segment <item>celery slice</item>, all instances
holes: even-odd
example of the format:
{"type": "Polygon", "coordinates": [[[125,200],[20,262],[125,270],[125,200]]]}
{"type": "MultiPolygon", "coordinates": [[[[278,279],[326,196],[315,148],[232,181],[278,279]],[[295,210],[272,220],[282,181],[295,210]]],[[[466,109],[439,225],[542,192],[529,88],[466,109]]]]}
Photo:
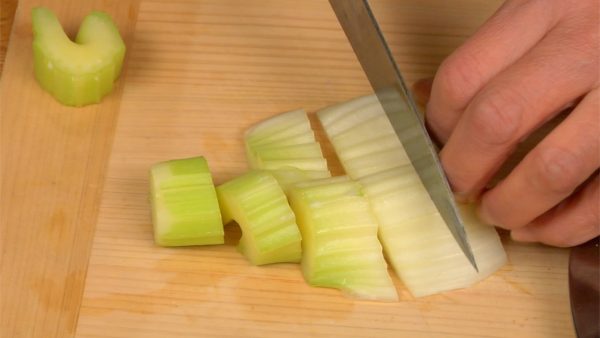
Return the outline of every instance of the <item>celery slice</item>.
{"type": "Polygon", "coordinates": [[[108,14],[102,12],[94,11],[85,17],[74,42],[69,39],[57,18],[52,11],[43,7],[37,7],[32,10],[34,69],[35,77],[42,88],[48,92],[57,100],[63,104],[71,106],[80,106],[99,102],[106,95],[112,91],[114,81],[119,77],[125,53],[125,45],[116,26],[108,14]]]}
{"type": "Polygon", "coordinates": [[[461,212],[465,221],[466,231],[480,271],[476,273],[462,252],[434,205],[411,164],[400,142],[390,139],[396,135],[376,97],[371,95],[323,109],[317,114],[347,174],[354,179],[358,179],[379,224],[379,236],[387,257],[399,277],[414,296],[423,296],[448,290],[466,287],[490,275],[505,263],[506,256],[497,233],[493,227],[482,224],[476,218],[470,206],[461,206],[461,212]]]}
{"type": "Polygon", "coordinates": [[[217,187],[217,193],[225,220],[235,220],[240,226],[242,234],[238,248],[249,260],[252,264],[257,265],[285,262],[299,262],[301,257],[301,236],[293,213],[282,189],[273,175],[266,171],[254,170],[225,183],[217,187]]]}
{"type": "Polygon", "coordinates": [[[475,217],[471,206],[461,206],[461,211],[465,224],[465,228],[479,268],[479,274],[474,270],[461,250],[423,186],[418,175],[412,166],[403,166],[366,177],[360,180],[369,199],[380,225],[379,234],[387,256],[399,277],[415,297],[424,296],[448,290],[467,287],[493,273],[505,263],[506,257],[499,238],[494,228],[483,224],[475,217]]]}
{"type": "Polygon", "coordinates": [[[257,124],[246,131],[245,136],[245,146],[247,158],[251,168],[271,171],[286,192],[289,184],[312,178],[330,177],[326,160],[312,130],[307,114],[304,110],[295,110],[274,116],[257,124]],[[307,172],[304,175],[296,170],[307,172]]]}
{"type": "Polygon", "coordinates": [[[155,242],[162,246],[176,246],[220,244],[224,243],[224,235],[223,226],[215,189],[206,160],[202,157],[195,157],[186,159],[173,160],[156,164],[151,168],[151,200],[155,242]]]}
{"type": "Polygon", "coordinates": [[[303,256],[302,267],[303,274],[308,283],[314,286],[337,288],[352,296],[363,299],[393,301],[399,298],[388,272],[381,245],[377,239],[377,222],[370,209],[368,202],[361,193],[359,184],[346,177],[335,177],[297,183],[291,187],[289,196],[292,208],[296,214],[302,237],[303,256]]]}
{"type": "Polygon", "coordinates": [[[316,157],[323,157],[319,144],[313,141],[314,142],[303,143],[288,145],[273,145],[254,147],[253,150],[256,154],[257,158],[262,161],[276,159],[298,159],[316,157]]]}
{"type": "Polygon", "coordinates": [[[301,170],[294,167],[285,167],[285,166],[272,171],[271,172],[287,195],[290,187],[294,184],[299,182],[312,180],[330,177],[330,173],[327,169],[323,170],[301,170]]]}

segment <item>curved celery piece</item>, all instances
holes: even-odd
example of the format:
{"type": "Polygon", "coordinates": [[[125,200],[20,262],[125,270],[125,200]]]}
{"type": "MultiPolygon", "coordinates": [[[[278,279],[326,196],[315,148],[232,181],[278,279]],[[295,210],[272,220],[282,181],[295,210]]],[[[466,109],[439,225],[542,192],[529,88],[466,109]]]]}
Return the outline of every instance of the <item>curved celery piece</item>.
{"type": "Polygon", "coordinates": [[[158,163],[151,168],[151,200],[155,242],[162,246],[176,246],[220,244],[224,243],[224,231],[215,189],[207,162],[203,157],[195,157],[158,163]]]}
{"type": "Polygon", "coordinates": [[[112,91],[114,82],[120,74],[126,48],[117,28],[109,15],[98,11],[93,11],[84,18],[74,42],[69,39],[54,13],[49,9],[42,7],[37,7],[32,10],[34,71],[35,77],[42,88],[48,92],[57,100],[67,106],[80,106],[100,102],[103,97],[112,91]]]}
{"type": "Polygon", "coordinates": [[[286,262],[299,262],[301,258],[301,236],[293,213],[282,189],[272,174],[266,171],[254,170],[225,183],[217,187],[217,193],[225,221],[234,220],[239,224],[242,231],[242,235],[238,247],[240,251],[252,264],[257,265],[286,262]]]}
{"type": "Polygon", "coordinates": [[[299,109],[277,115],[262,121],[248,129],[245,134],[245,146],[247,158],[251,168],[270,171],[278,181],[283,189],[287,193],[289,185],[298,182],[318,178],[331,177],[327,162],[323,155],[320,144],[317,142],[309,120],[306,111],[299,109]]]}
{"type": "Polygon", "coordinates": [[[302,266],[303,274],[308,283],[314,286],[337,288],[352,296],[363,299],[390,301],[398,300],[397,292],[388,272],[381,245],[377,237],[378,225],[367,200],[363,195],[359,184],[346,176],[300,182],[292,186],[289,193],[290,203],[296,215],[302,236],[302,245],[303,249],[302,266]]]}

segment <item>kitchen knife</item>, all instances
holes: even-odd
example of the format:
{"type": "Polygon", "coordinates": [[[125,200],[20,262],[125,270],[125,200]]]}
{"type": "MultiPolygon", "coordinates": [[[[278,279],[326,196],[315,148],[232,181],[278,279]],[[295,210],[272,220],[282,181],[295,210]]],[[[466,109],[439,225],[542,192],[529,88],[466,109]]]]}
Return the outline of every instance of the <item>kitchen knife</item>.
{"type": "Polygon", "coordinates": [[[594,239],[571,249],[569,264],[569,291],[573,321],[578,338],[595,338],[600,337],[600,249],[599,247],[600,241],[598,237],[594,239]]]}
{"type": "Polygon", "coordinates": [[[393,58],[375,18],[370,8],[367,0],[330,0],[331,5],[369,81],[416,171],[445,222],[462,250],[472,265],[477,270],[476,262],[447,180],[443,171],[433,144],[426,130],[423,119],[418,111],[409,91],[393,58]]]}

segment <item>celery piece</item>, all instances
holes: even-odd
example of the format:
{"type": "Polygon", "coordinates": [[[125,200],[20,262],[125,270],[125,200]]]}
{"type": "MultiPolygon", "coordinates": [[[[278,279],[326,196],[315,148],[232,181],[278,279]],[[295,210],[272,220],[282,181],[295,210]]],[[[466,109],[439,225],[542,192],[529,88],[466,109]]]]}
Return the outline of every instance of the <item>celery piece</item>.
{"type": "Polygon", "coordinates": [[[324,127],[326,133],[331,142],[346,173],[353,178],[357,179],[374,173],[411,163],[384,112],[375,96],[367,96],[352,100],[347,103],[348,107],[343,103],[319,111],[317,115],[324,127]],[[346,114],[340,114],[341,110],[346,114]]]}
{"type": "Polygon", "coordinates": [[[454,239],[409,160],[376,96],[370,95],[332,106],[319,111],[317,115],[347,174],[360,182],[379,225],[379,237],[390,264],[406,286],[414,296],[423,296],[453,289],[466,287],[490,275],[505,263],[506,256],[498,236],[494,228],[480,223],[472,213],[471,207],[461,206],[467,234],[479,268],[479,274],[475,271],[454,239]]]}
{"type": "Polygon", "coordinates": [[[32,10],[34,71],[35,77],[42,88],[48,92],[57,100],[67,106],[80,106],[99,102],[106,95],[112,91],[114,81],[119,77],[125,53],[125,45],[116,26],[108,14],[94,10],[84,18],[74,42],[69,39],[54,13],[49,9],[42,7],[37,7],[32,10]]]}
{"type": "Polygon", "coordinates": [[[238,248],[242,253],[252,264],[257,265],[286,262],[299,262],[301,257],[301,236],[293,213],[287,201],[285,194],[275,178],[268,171],[253,170],[217,187],[218,199],[226,219],[235,220],[240,226],[242,234],[238,248]]]}
{"type": "Polygon", "coordinates": [[[321,178],[325,174],[329,177],[330,175],[327,162],[323,155],[321,148],[314,135],[307,115],[304,110],[295,110],[274,116],[259,123],[248,129],[245,135],[245,146],[247,158],[251,168],[271,171],[279,180],[285,191],[287,184],[310,178],[317,176],[321,178]],[[305,175],[296,173],[294,169],[310,172],[305,175]],[[278,175],[277,171],[284,171],[278,175]]]}
{"type": "Polygon", "coordinates": [[[224,235],[223,226],[215,189],[208,166],[207,161],[202,157],[194,157],[192,158],[173,160],[156,164],[151,168],[151,200],[155,242],[162,246],[176,246],[220,244],[224,243],[224,235]]]}
{"type": "Polygon", "coordinates": [[[301,109],[291,111],[274,116],[268,119],[264,120],[248,129],[245,134],[245,139],[246,143],[253,146],[270,143],[277,143],[278,140],[289,137],[293,135],[312,134],[312,130],[306,112],[301,109]]]}
{"type": "Polygon", "coordinates": [[[306,181],[330,177],[330,173],[327,169],[323,170],[301,170],[294,167],[281,167],[276,170],[270,171],[284,191],[287,195],[291,186],[296,183],[306,181]]]}
{"type": "Polygon", "coordinates": [[[412,166],[408,165],[371,175],[360,180],[368,197],[380,226],[379,235],[390,263],[405,285],[413,295],[417,297],[469,286],[493,273],[506,262],[506,256],[496,230],[492,226],[484,225],[475,217],[472,206],[460,206],[467,234],[479,269],[479,274],[474,270],[452,235],[421,182],[418,175],[412,166]]]}
{"type": "Polygon", "coordinates": [[[303,274],[308,283],[314,286],[337,288],[352,296],[363,299],[393,301],[399,299],[395,287],[388,273],[387,266],[382,251],[382,247],[377,238],[377,222],[366,199],[362,194],[359,184],[344,176],[297,183],[291,187],[289,196],[291,205],[296,215],[302,236],[302,268],[303,274]]]}

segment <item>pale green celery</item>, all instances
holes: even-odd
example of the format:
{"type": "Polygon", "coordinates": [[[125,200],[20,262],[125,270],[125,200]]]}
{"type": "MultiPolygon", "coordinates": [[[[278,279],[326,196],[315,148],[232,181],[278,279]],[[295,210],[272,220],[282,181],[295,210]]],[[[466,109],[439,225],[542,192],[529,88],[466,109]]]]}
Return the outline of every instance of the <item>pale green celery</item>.
{"type": "Polygon", "coordinates": [[[351,177],[359,180],[379,224],[379,236],[388,259],[396,272],[413,295],[422,296],[453,289],[466,287],[490,275],[505,263],[506,256],[498,236],[494,228],[480,223],[473,214],[472,207],[460,206],[466,225],[466,231],[479,268],[479,274],[475,271],[457,244],[411,164],[400,142],[390,138],[396,134],[381,108],[376,108],[379,104],[375,96],[371,95],[324,109],[317,114],[347,174],[351,177]],[[375,149],[377,144],[381,145],[380,150],[375,149]]]}
{"type": "Polygon", "coordinates": [[[260,161],[258,157],[259,152],[260,148],[279,147],[295,146],[297,145],[311,143],[311,142],[316,143],[314,135],[311,129],[307,131],[300,134],[293,135],[272,141],[270,140],[267,142],[259,143],[256,145],[252,145],[246,142],[245,147],[246,154],[249,164],[252,169],[261,169],[260,161]]]}
{"type": "MultiPolygon", "coordinates": [[[[347,129],[330,137],[333,144],[338,147],[351,147],[380,137],[393,135],[398,139],[386,115],[381,111],[376,115],[371,117],[367,120],[355,125],[353,125],[347,129]]],[[[401,145],[398,140],[398,144],[401,145]]]]}
{"type": "MultiPolygon", "coordinates": [[[[385,112],[381,106],[378,98],[374,95],[367,95],[327,107],[316,113],[318,117],[330,138],[339,134],[355,126],[361,125],[378,116],[385,115],[385,112]]],[[[397,105],[396,93],[386,93],[382,95],[385,103],[400,111],[404,108],[397,105]]],[[[360,135],[355,134],[355,136],[360,137],[360,135]]]]}
{"type": "Polygon", "coordinates": [[[63,104],[71,106],[80,106],[99,102],[105,96],[112,91],[114,81],[119,77],[125,53],[125,45],[116,26],[108,14],[101,12],[93,11],[84,18],[74,43],[69,39],[53,12],[43,7],[37,7],[32,10],[34,69],[35,77],[42,88],[50,93],[57,100],[63,104]]]}
{"type": "Polygon", "coordinates": [[[290,145],[310,142],[315,139],[313,132],[309,124],[302,122],[273,134],[263,135],[259,138],[256,138],[257,134],[253,134],[247,139],[247,143],[252,147],[255,147],[273,145],[290,145]],[[299,141],[304,140],[304,142],[299,141]]]}
{"type": "Polygon", "coordinates": [[[505,263],[506,258],[502,245],[494,228],[483,224],[475,218],[470,207],[462,206],[461,211],[466,226],[466,230],[480,273],[475,271],[458,245],[429,196],[413,167],[409,165],[372,175],[360,180],[380,225],[379,234],[387,256],[395,271],[414,296],[424,296],[448,290],[467,287],[491,274],[505,263]]]}
{"type": "Polygon", "coordinates": [[[398,149],[387,149],[382,151],[364,155],[343,161],[341,158],[347,156],[340,156],[340,161],[346,172],[350,176],[356,179],[360,178],[389,169],[409,163],[409,160],[405,153],[398,149]]]}
{"type": "Polygon", "coordinates": [[[370,139],[361,139],[347,140],[336,142],[336,146],[344,151],[340,151],[340,156],[344,156],[343,160],[347,160],[369,154],[375,152],[380,152],[383,150],[394,149],[394,150],[402,147],[398,137],[394,134],[383,134],[383,135],[370,139]],[[352,142],[357,141],[359,142],[352,142]]]}
{"type": "Polygon", "coordinates": [[[280,146],[280,145],[259,146],[252,149],[260,160],[283,159],[304,158],[319,157],[323,157],[320,145],[313,140],[313,142],[280,146]]]}
{"type": "Polygon", "coordinates": [[[202,156],[193,158],[174,160],[155,164],[150,170],[152,216],[155,242],[162,246],[176,246],[222,244],[224,240],[223,225],[215,189],[206,160],[202,156]]]}
{"type": "Polygon", "coordinates": [[[344,102],[332,105],[321,110],[317,113],[319,119],[323,125],[332,135],[336,135],[348,128],[359,124],[365,120],[377,115],[383,111],[376,96],[372,95],[360,97],[344,102]]]}
{"type": "Polygon", "coordinates": [[[252,169],[268,170],[276,177],[285,192],[290,184],[304,180],[316,178],[329,177],[330,175],[327,162],[323,155],[321,148],[314,135],[307,115],[304,110],[296,110],[274,116],[257,124],[248,130],[245,135],[245,148],[248,161],[252,169]],[[307,173],[299,173],[295,170],[303,171],[307,173]]]}
{"type": "Polygon", "coordinates": [[[273,175],[266,171],[254,170],[225,183],[217,187],[219,202],[226,220],[235,220],[240,226],[242,234],[238,248],[242,253],[252,264],[257,265],[286,262],[299,262],[301,257],[301,238],[295,218],[282,189],[273,175]]]}
{"type": "Polygon", "coordinates": [[[276,170],[270,171],[284,191],[287,195],[289,189],[293,184],[304,181],[319,179],[330,177],[330,172],[327,170],[301,170],[297,168],[293,167],[281,167],[276,170]]]}
{"type": "Polygon", "coordinates": [[[320,171],[324,171],[328,168],[326,160],[322,157],[313,157],[311,158],[305,158],[283,159],[274,159],[262,161],[260,164],[261,169],[268,170],[277,170],[281,168],[288,167],[293,167],[297,168],[301,170],[320,171]]]}
{"type": "Polygon", "coordinates": [[[248,129],[245,133],[245,142],[252,145],[259,145],[294,135],[302,134],[308,131],[312,132],[306,112],[301,109],[290,111],[285,113],[279,114],[264,120],[248,129]]]}
{"type": "Polygon", "coordinates": [[[251,149],[257,168],[275,170],[284,167],[294,167],[303,170],[310,170],[327,171],[327,163],[323,155],[319,144],[313,140],[311,143],[305,143],[292,145],[278,146],[272,146],[258,147],[251,149]]]}
{"type": "Polygon", "coordinates": [[[377,223],[366,199],[362,194],[359,184],[346,177],[336,177],[297,183],[291,187],[289,195],[290,204],[296,215],[302,236],[302,245],[303,249],[302,266],[303,274],[308,283],[314,286],[337,288],[350,295],[358,298],[387,301],[393,301],[399,299],[396,290],[387,270],[387,265],[383,256],[381,245],[377,239],[377,223]]]}

